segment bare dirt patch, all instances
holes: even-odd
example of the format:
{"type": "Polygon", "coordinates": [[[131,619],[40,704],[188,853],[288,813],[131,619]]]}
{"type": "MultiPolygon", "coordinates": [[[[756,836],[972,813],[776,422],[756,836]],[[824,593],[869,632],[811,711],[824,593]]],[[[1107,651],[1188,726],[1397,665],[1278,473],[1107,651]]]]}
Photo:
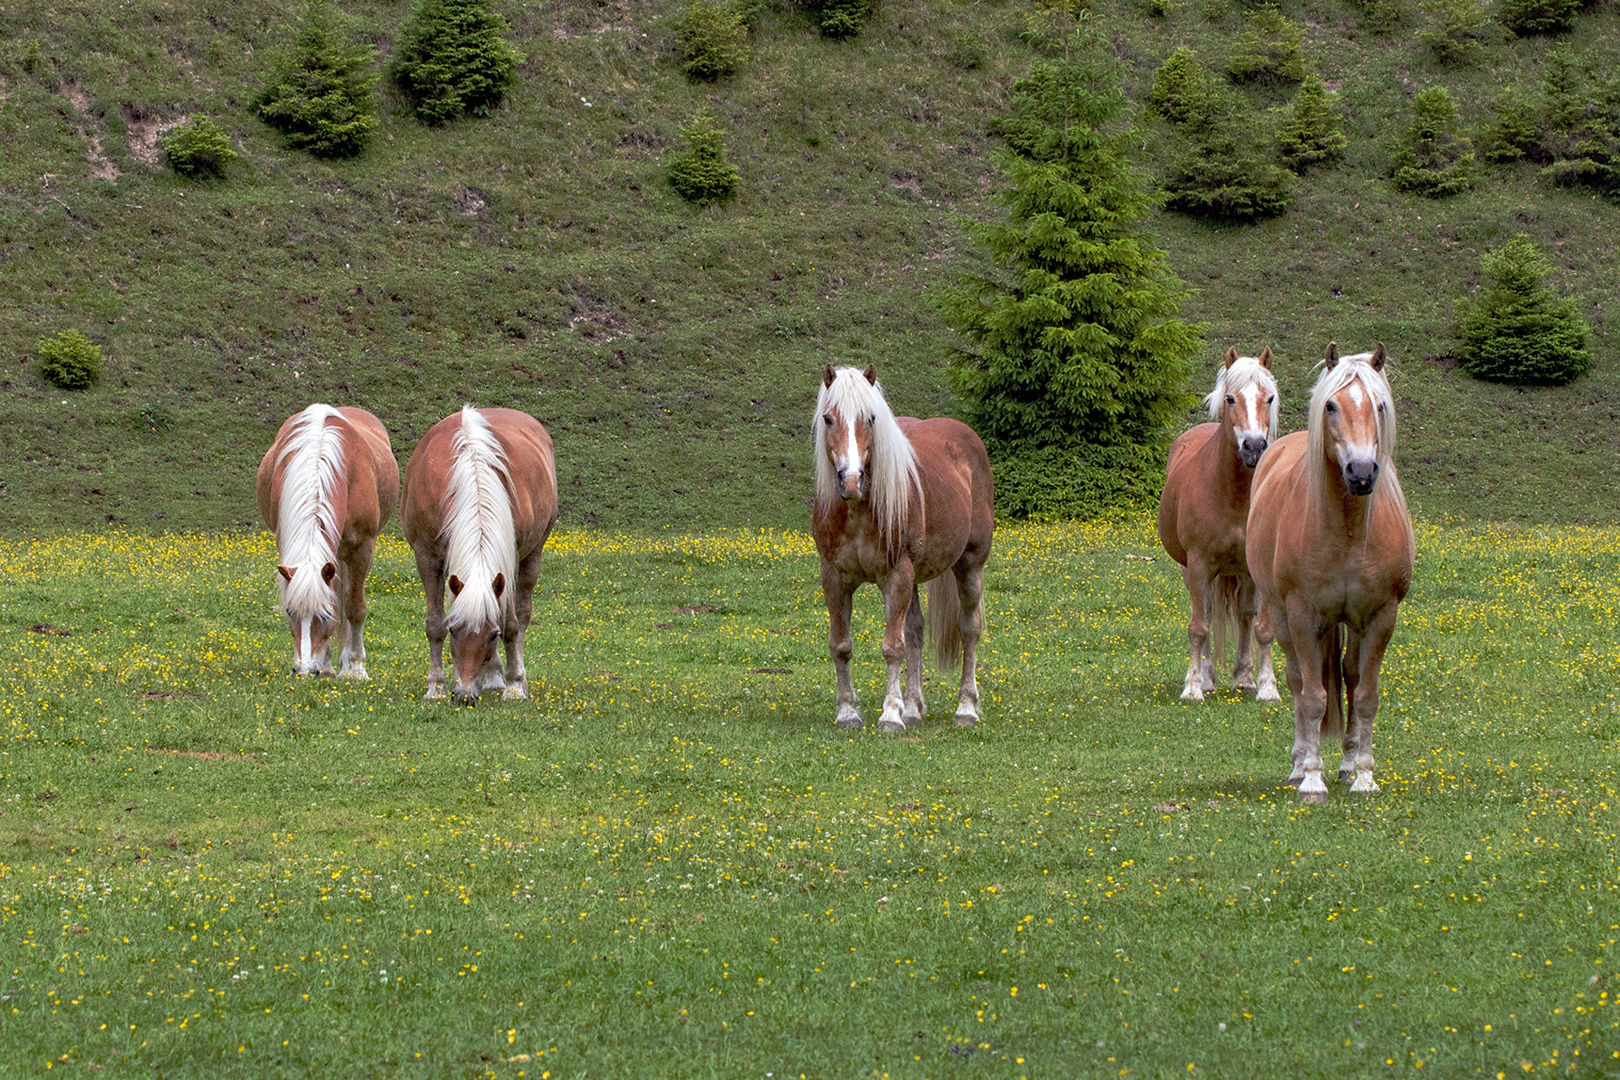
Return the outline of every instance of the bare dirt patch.
{"type": "Polygon", "coordinates": [[[190,118],[188,113],[169,119],[162,119],[155,110],[143,105],[126,102],[121,106],[126,127],[126,140],[131,157],[146,167],[156,169],[162,164],[161,138],[170,130],[186,122],[190,118]]]}
{"type": "Polygon", "coordinates": [[[77,80],[70,80],[62,84],[61,92],[71,103],[80,120],[75,130],[88,142],[86,156],[90,166],[89,179],[116,183],[119,173],[115,164],[105,156],[100,132],[93,127],[92,103],[77,80]]]}
{"type": "Polygon", "coordinates": [[[211,761],[237,761],[264,764],[263,756],[235,754],[225,752],[203,751],[185,751],[174,749],[146,748],[146,754],[211,761]]]}

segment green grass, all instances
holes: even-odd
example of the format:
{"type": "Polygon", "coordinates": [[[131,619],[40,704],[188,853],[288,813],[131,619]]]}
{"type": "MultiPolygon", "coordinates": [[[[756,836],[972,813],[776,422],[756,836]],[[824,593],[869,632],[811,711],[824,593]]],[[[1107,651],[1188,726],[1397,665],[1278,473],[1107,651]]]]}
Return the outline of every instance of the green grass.
{"type": "MultiPolygon", "coordinates": [[[[1292,715],[1224,692],[1196,707],[1176,701],[1186,660],[1183,590],[1144,519],[1117,524],[1003,529],[987,575],[991,635],[981,657],[986,724],[956,730],[946,680],[929,673],[930,720],[904,738],[837,730],[813,551],[802,533],[561,533],[546,560],[528,651],[533,700],[462,708],[421,704],[426,665],[420,595],[404,545],[385,542],[374,575],[368,685],[291,680],[267,537],[110,534],[0,543],[0,1072],[279,1076],[1189,1076],[1378,1076],[1613,1075],[1620,1044],[1617,685],[1615,530],[1420,528],[1417,576],[1388,659],[1375,742],[1382,794],[1303,808],[1285,786],[1292,715]]],[[[879,698],[877,602],[868,591],[857,605],[857,684],[870,711],[879,698]]]]}
{"type": "MultiPolygon", "coordinates": [[[[557,441],[565,520],[576,527],[804,526],[805,424],[823,362],[876,362],[900,412],[932,415],[956,410],[941,374],[952,340],[927,298],[929,288],[974,265],[966,226],[994,215],[993,134],[1011,85],[1032,63],[1018,4],[885,0],[858,38],[830,42],[787,0],[762,4],[744,70],[713,85],[686,80],[675,57],[674,0],[502,6],[524,60],[514,92],[493,117],[426,129],[385,89],[378,140],[360,160],[328,163],[290,152],[247,110],[288,7],[248,0],[223,13],[188,0],[54,6],[28,0],[0,10],[0,357],[0,533],[93,528],[197,529],[254,523],[251,472],[281,419],[315,399],[368,405],[388,423],[403,458],[430,424],[466,401],[524,407],[549,424],[557,441]],[[743,178],[736,200],[695,211],[669,189],[666,173],[682,125],[703,107],[718,117],[743,178]],[[201,111],[216,119],[241,156],[222,183],[185,182],[138,157],[141,132],[201,111]],[[54,393],[32,370],[39,336],[80,327],[106,349],[107,374],[87,393],[54,393]]],[[[1616,273],[1612,206],[1538,182],[1532,168],[1484,172],[1474,192],[1441,203],[1397,195],[1387,186],[1388,140],[1416,87],[1443,82],[1476,126],[1501,84],[1534,85],[1549,39],[1491,39],[1479,64],[1443,69],[1416,45],[1417,8],[1388,36],[1364,31],[1360,4],[1329,0],[1284,5],[1307,25],[1306,58],[1337,90],[1351,143],[1344,166],[1306,177],[1289,212],[1255,227],[1213,228],[1170,214],[1152,221],[1176,271],[1199,291],[1186,315],[1208,323],[1208,370],[1229,344],[1277,350],[1287,423],[1298,423],[1311,368],[1331,338],[1352,349],[1388,343],[1404,414],[1402,473],[1414,506],[1434,518],[1609,523],[1619,466],[1610,432],[1620,379],[1607,328],[1616,273]],[[1593,375],[1565,389],[1527,392],[1478,384],[1427,359],[1449,356],[1454,302],[1476,285],[1480,254],[1524,230],[1556,261],[1555,285],[1580,295],[1598,330],[1593,375]]],[[[1096,17],[1124,64],[1127,93],[1140,101],[1159,62],[1185,42],[1217,71],[1242,29],[1236,5],[1208,0],[1151,19],[1138,4],[1099,5],[1096,17]]],[[[1620,46],[1620,13],[1597,5],[1562,39],[1600,71],[1620,46]]],[[[403,5],[348,4],[364,36],[388,55],[403,5]]],[[[1156,169],[1173,150],[1167,129],[1144,130],[1143,166],[1156,169]]],[[[1287,96],[1264,88],[1241,91],[1263,108],[1287,96]]]]}

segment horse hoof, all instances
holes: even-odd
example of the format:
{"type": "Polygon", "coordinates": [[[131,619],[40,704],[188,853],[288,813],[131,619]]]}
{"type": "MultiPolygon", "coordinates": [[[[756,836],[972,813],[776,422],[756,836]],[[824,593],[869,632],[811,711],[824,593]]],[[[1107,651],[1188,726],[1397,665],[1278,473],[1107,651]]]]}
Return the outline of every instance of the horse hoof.
{"type": "Polygon", "coordinates": [[[1303,779],[1303,776],[1292,776],[1292,775],[1283,780],[1283,785],[1291,787],[1298,788],[1303,779]]]}
{"type": "Polygon", "coordinates": [[[1234,689],[1241,691],[1252,691],[1256,690],[1256,685],[1253,679],[1248,678],[1244,678],[1234,682],[1234,689]]]}
{"type": "Polygon", "coordinates": [[[527,694],[525,688],[519,685],[511,685],[504,688],[502,692],[502,698],[506,700],[527,700],[527,694]]]}
{"type": "Polygon", "coordinates": [[[1306,792],[1302,791],[1299,797],[1302,803],[1313,804],[1321,804],[1329,801],[1329,795],[1325,790],[1320,792],[1306,792]]]}
{"type": "Polygon", "coordinates": [[[430,686],[424,695],[423,700],[430,702],[442,701],[446,699],[447,695],[442,686],[430,686]]]}
{"type": "Polygon", "coordinates": [[[906,730],[906,723],[902,720],[884,719],[879,721],[878,726],[878,732],[885,734],[903,734],[906,730]]]}
{"type": "Polygon", "coordinates": [[[1373,779],[1371,770],[1363,772],[1358,772],[1350,789],[1353,794],[1364,795],[1371,795],[1376,794],[1381,790],[1373,779]]]}
{"type": "Polygon", "coordinates": [[[1204,694],[1201,688],[1196,686],[1186,686],[1179,698],[1184,701],[1201,702],[1204,700],[1204,694]]]}
{"type": "Polygon", "coordinates": [[[1260,689],[1256,696],[1256,701],[1262,703],[1273,703],[1280,702],[1280,695],[1275,687],[1260,689]]]}
{"type": "Polygon", "coordinates": [[[847,729],[860,729],[864,724],[858,715],[853,716],[840,716],[835,721],[835,725],[840,728],[847,729]]]}
{"type": "Polygon", "coordinates": [[[957,727],[968,727],[975,726],[978,722],[978,717],[973,714],[959,712],[955,715],[954,722],[957,727]]]}
{"type": "Polygon", "coordinates": [[[357,681],[369,681],[369,676],[364,664],[355,664],[345,669],[339,674],[341,678],[357,681]]]}

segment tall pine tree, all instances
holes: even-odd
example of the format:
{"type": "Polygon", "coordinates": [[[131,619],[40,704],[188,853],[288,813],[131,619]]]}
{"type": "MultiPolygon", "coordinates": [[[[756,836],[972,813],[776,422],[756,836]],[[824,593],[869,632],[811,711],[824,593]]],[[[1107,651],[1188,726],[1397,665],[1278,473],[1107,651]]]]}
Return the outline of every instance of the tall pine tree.
{"type": "Polygon", "coordinates": [[[1014,88],[1012,113],[1003,128],[1007,148],[997,156],[1006,184],[999,193],[1006,218],[973,231],[989,266],[941,291],[937,301],[947,323],[970,343],[953,356],[949,373],[971,423],[987,442],[996,474],[998,512],[1020,516],[1091,516],[1110,508],[1152,500],[1162,480],[1164,452],[1190,400],[1186,387],[1200,330],[1178,317],[1186,289],[1142,225],[1154,201],[1125,154],[1129,136],[1121,124],[1125,106],[1115,61],[1082,14],[1060,56],[1040,61],[1014,88]]]}

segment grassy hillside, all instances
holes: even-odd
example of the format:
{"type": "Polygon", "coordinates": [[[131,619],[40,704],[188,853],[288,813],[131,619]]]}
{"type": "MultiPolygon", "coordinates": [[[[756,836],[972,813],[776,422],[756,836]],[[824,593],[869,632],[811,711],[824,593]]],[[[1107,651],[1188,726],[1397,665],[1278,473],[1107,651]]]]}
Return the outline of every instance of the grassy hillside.
{"type": "MultiPolygon", "coordinates": [[[[822,362],[876,362],[901,412],[951,412],[941,370],[951,340],[925,291],[969,264],[965,224],[994,214],[993,124],[1034,55],[1020,37],[1022,4],[885,0],[861,37],[834,43],[785,0],[762,5],[746,70],[717,84],[691,83],[677,68],[670,0],[501,5],[524,59],[516,92],[491,118],[425,129],[384,88],[380,135],[362,159],[328,163],[290,152],[247,111],[289,4],[146,0],[118,6],[24,1],[0,9],[0,477],[0,529],[13,533],[115,523],[136,528],[207,528],[252,522],[251,473],[280,419],[314,399],[367,405],[388,423],[402,460],[427,427],[464,401],[526,408],[550,426],[558,444],[566,521],[577,526],[802,525],[809,470],[803,430],[822,362]],[[727,207],[695,211],[668,189],[664,168],[684,121],[706,106],[727,130],[742,189],[727,207]],[[158,167],[158,130],[197,111],[217,119],[242,155],[223,183],[185,183],[158,167]],[[56,393],[31,370],[38,336],[72,326],[104,345],[109,369],[87,393],[56,393]]],[[[1532,88],[1547,40],[1490,39],[1481,63],[1441,69],[1415,44],[1416,4],[1389,35],[1366,32],[1357,3],[1285,4],[1308,28],[1307,57],[1337,91],[1352,141],[1345,165],[1307,178],[1287,214],[1259,226],[1211,228],[1168,213],[1153,223],[1178,272],[1200,290],[1189,315],[1208,322],[1208,365],[1229,345],[1278,350],[1291,419],[1327,339],[1360,348],[1382,338],[1398,361],[1403,474],[1414,508],[1427,515],[1607,522],[1620,466],[1609,431],[1620,373],[1605,325],[1615,276],[1614,206],[1539,182],[1531,169],[1483,174],[1475,192],[1441,203],[1393,194],[1384,178],[1390,134],[1415,88],[1444,81],[1476,124],[1501,84],[1532,88]],[[1453,301],[1476,283],[1480,253],[1523,230],[1556,257],[1559,286],[1581,294],[1599,331],[1593,375],[1564,390],[1527,392],[1483,386],[1426,358],[1447,356],[1453,301]]],[[[1189,43],[1217,65],[1242,28],[1237,5],[1201,0],[1156,19],[1136,4],[1098,6],[1136,100],[1174,46],[1189,43]]],[[[1620,17],[1606,4],[1583,14],[1566,41],[1600,70],[1620,43],[1620,17]]],[[[408,6],[402,1],[345,5],[384,57],[408,6]]],[[[1164,133],[1146,132],[1143,164],[1165,150],[1164,133]]]]}

